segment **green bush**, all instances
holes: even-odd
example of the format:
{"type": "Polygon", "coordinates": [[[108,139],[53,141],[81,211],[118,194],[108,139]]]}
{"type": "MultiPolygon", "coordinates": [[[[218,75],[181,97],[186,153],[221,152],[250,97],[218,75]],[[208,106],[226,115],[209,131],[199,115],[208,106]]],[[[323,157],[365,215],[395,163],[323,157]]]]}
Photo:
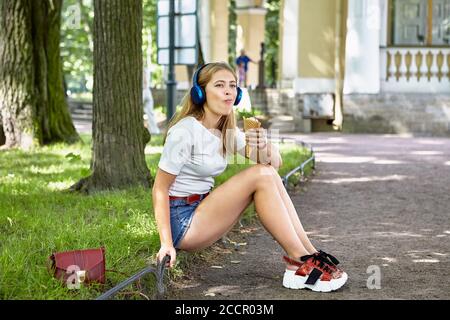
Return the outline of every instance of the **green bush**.
{"type": "Polygon", "coordinates": [[[236,110],[236,112],[235,112],[237,120],[240,120],[244,118],[244,117],[247,118],[264,115],[264,113],[258,109],[252,108],[250,112],[249,111],[241,110],[236,110]]]}

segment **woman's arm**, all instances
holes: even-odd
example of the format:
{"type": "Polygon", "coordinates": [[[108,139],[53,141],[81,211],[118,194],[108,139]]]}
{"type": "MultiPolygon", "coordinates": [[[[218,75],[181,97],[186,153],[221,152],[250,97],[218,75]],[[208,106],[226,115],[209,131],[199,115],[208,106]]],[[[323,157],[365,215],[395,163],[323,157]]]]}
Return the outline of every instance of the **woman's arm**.
{"type": "MultiPolygon", "coordinates": [[[[268,141],[266,135],[266,130],[262,128],[252,129],[245,133],[248,145],[251,147],[249,157],[251,161],[257,162],[257,153],[259,150],[259,163],[268,164],[272,165],[277,171],[282,165],[282,158],[278,148],[276,145],[268,141]],[[256,149],[258,145],[259,149],[256,149]]],[[[243,149],[237,150],[238,153],[245,157],[245,148],[241,148],[243,149]]]]}
{"type": "Polygon", "coordinates": [[[282,158],[280,153],[278,147],[270,142],[268,142],[267,145],[266,150],[262,149],[262,153],[269,156],[268,160],[270,160],[270,164],[277,170],[282,166],[282,158]]]}
{"type": "Polygon", "coordinates": [[[257,158],[257,152],[259,152],[259,163],[265,164],[269,164],[275,168],[277,171],[282,165],[282,158],[280,153],[279,150],[276,145],[271,143],[272,142],[267,142],[266,146],[262,145],[259,150],[255,147],[251,148],[250,157],[252,161],[256,162],[257,158]]]}
{"type": "Polygon", "coordinates": [[[167,253],[171,256],[170,267],[173,267],[176,257],[176,253],[173,247],[173,240],[171,234],[170,216],[169,193],[169,189],[177,176],[168,173],[158,168],[153,186],[152,193],[154,212],[161,243],[161,249],[158,255],[158,259],[162,260],[167,253]]]}

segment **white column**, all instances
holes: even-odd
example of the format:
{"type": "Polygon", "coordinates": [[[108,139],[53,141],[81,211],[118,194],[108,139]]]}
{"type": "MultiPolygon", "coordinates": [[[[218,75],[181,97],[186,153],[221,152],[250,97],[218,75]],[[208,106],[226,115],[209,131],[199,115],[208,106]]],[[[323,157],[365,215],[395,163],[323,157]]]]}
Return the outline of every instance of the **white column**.
{"type": "Polygon", "coordinates": [[[400,70],[399,68],[400,76],[399,81],[403,83],[407,83],[406,76],[407,69],[406,64],[406,55],[408,51],[409,50],[399,50],[401,57],[400,70]]]}
{"type": "Polygon", "coordinates": [[[414,49],[412,49],[410,50],[412,57],[411,65],[410,69],[411,77],[409,81],[411,82],[413,81],[417,82],[417,75],[418,71],[416,59],[416,54],[417,56],[418,51],[414,49]]]}
{"type": "Polygon", "coordinates": [[[422,55],[422,60],[420,68],[421,77],[420,80],[421,83],[427,83],[428,81],[428,72],[427,59],[427,55],[428,51],[424,50],[420,50],[420,51],[422,55]]]}
{"type": "Polygon", "coordinates": [[[346,46],[344,94],[353,93],[378,93],[380,89],[380,27],[381,13],[379,0],[349,0],[348,5],[347,33],[346,46]]]}
{"type": "Polygon", "coordinates": [[[448,75],[449,71],[449,63],[450,55],[449,53],[444,51],[443,54],[444,56],[442,70],[441,68],[442,76],[442,81],[447,81],[447,83],[449,79],[448,75]]]}
{"type": "Polygon", "coordinates": [[[432,77],[438,78],[437,77],[439,70],[437,62],[437,57],[439,53],[439,50],[431,50],[432,54],[432,58],[431,73],[432,77]]]}
{"type": "Polygon", "coordinates": [[[299,32],[298,28],[299,24],[299,0],[284,0],[283,16],[282,21],[283,21],[282,48],[282,60],[281,73],[282,87],[288,87],[292,88],[293,80],[299,76],[297,74],[298,70],[298,59],[299,53],[298,51],[299,47],[298,43],[299,39],[299,32]]]}
{"type": "Polygon", "coordinates": [[[388,24],[388,0],[379,0],[380,6],[380,46],[383,47],[387,47],[388,24]]]}
{"type": "Polygon", "coordinates": [[[211,13],[210,0],[198,0],[198,15],[199,31],[200,37],[199,35],[202,50],[205,62],[211,62],[211,34],[210,36],[211,25],[210,21],[211,13]]]}
{"type": "Polygon", "coordinates": [[[390,55],[390,63],[389,70],[390,76],[388,80],[390,82],[395,82],[397,81],[396,77],[397,69],[395,60],[395,56],[397,52],[396,50],[388,50],[388,51],[390,55]]]}

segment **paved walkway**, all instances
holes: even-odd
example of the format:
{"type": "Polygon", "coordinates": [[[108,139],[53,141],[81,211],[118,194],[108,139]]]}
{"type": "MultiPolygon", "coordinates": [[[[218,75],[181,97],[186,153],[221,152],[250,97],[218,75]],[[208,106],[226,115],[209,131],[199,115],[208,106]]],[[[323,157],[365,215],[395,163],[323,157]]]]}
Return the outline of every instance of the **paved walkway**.
{"type": "Polygon", "coordinates": [[[259,224],[252,233],[246,233],[249,228],[232,231],[230,238],[248,243],[237,251],[220,244],[215,245],[210,252],[220,253],[211,260],[192,269],[193,273],[173,286],[171,294],[172,299],[450,299],[450,138],[419,138],[383,135],[353,135],[320,133],[308,135],[292,135],[313,145],[317,155],[316,175],[306,184],[303,192],[291,195],[292,200],[308,233],[316,247],[326,250],[339,258],[342,266],[349,275],[349,281],[342,289],[333,293],[316,293],[306,290],[292,290],[281,287],[284,265],[281,259],[282,250],[259,224]],[[380,270],[380,283],[373,279],[380,270]],[[369,289],[367,285],[372,286],[380,285],[380,289],[369,289]]]}

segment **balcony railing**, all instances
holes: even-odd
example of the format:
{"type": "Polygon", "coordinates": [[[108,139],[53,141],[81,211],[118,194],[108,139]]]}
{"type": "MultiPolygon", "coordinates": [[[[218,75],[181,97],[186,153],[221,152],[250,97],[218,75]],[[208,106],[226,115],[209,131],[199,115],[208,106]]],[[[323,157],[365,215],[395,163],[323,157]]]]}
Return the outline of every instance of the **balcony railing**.
{"type": "Polygon", "coordinates": [[[450,48],[417,48],[411,47],[405,48],[394,47],[390,48],[381,48],[381,89],[385,92],[401,92],[446,93],[450,93],[450,48]]]}

